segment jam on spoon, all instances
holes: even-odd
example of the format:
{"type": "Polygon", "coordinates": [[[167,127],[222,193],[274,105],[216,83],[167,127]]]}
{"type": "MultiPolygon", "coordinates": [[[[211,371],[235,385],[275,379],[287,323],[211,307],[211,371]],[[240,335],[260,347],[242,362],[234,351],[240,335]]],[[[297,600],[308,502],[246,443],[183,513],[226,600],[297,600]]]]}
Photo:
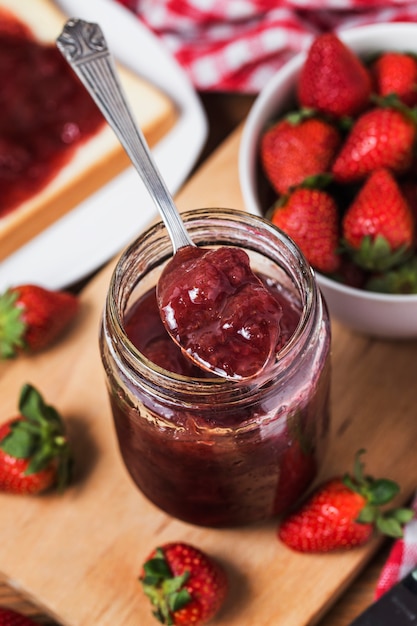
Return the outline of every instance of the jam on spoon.
{"type": "Polygon", "coordinates": [[[57,40],[58,48],[84,84],[119,139],[146,186],[164,221],[173,244],[174,256],[163,272],[158,287],[158,301],[162,320],[171,337],[179,344],[185,355],[200,367],[209,370],[214,374],[231,379],[252,377],[261,371],[274,359],[282,313],[281,308],[250,269],[249,258],[243,250],[230,248],[216,251],[203,251],[192,242],[170,193],[157,168],[142,132],[137,126],[128,106],[103,34],[98,25],[71,18],[57,40]]]}
{"type": "Polygon", "coordinates": [[[275,360],[275,350],[280,334],[281,306],[251,269],[248,254],[240,248],[226,247],[207,249],[194,246],[186,246],[179,249],[164,270],[158,282],[157,295],[159,310],[165,328],[187,357],[192,359],[198,366],[219,376],[233,379],[250,378],[258,373],[275,360]]]}

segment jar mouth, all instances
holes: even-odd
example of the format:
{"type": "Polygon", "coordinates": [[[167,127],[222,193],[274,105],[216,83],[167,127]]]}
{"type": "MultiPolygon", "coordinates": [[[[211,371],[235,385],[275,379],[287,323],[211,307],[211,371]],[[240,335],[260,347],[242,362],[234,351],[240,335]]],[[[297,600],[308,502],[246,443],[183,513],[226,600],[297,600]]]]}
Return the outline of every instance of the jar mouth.
{"type": "Polygon", "coordinates": [[[111,277],[106,303],[109,322],[118,338],[117,353],[112,354],[119,363],[121,354],[131,370],[137,371],[148,378],[158,378],[158,385],[169,388],[181,386],[194,393],[239,393],[240,397],[276,378],[280,371],[288,367],[312,331],[312,318],[319,298],[313,270],[295,243],[286,234],[264,218],[235,209],[203,208],[182,213],[182,217],[193,242],[202,247],[226,245],[242,247],[249,253],[256,253],[266,258],[271,265],[281,269],[291,282],[300,299],[301,313],[297,327],[287,342],[277,353],[276,362],[252,379],[200,378],[174,373],[159,366],[150,360],[131,342],[124,329],[124,316],[128,301],[137,286],[145,277],[154,272],[172,257],[172,248],[166,228],[162,222],[158,222],[146,230],[123,252],[111,277]],[[144,250],[147,257],[144,263],[132,263],[144,250]]]}

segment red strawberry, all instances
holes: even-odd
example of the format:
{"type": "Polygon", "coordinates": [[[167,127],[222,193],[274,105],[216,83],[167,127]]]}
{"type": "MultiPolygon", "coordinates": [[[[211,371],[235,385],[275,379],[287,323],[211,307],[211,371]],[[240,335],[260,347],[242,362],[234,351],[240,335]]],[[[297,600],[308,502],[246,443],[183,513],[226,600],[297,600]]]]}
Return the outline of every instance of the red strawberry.
{"type": "Polygon", "coordinates": [[[16,355],[19,350],[38,351],[50,345],[67,327],[72,321],[79,309],[79,299],[74,295],[61,291],[51,291],[36,285],[28,284],[14,287],[7,290],[0,297],[0,358],[9,358],[16,355]]]}
{"type": "Polygon", "coordinates": [[[0,626],[37,626],[33,620],[26,616],[11,609],[4,607],[0,607],[0,626]]]}
{"type": "Polygon", "coordinates": [[[325,33],[315,39],[309,50],[304,64],[301,70],[298,86],[298,100],[302,107],[312,108],[324,113],[333,115],[339,118],[345,116],[353,116],[364,110],[368,104],[371,93],[371,79],[368,71],[357,55],[352,51],[333,33],[325,33]]]}
{"type": "Polygon", "coordinates": [[[283,520],[278,530],[278,536],[287,546],[299,552],[318,553],[350,549],[366,543],[376,530],[392,537],[400,537],[402,533],[402,525],[410,520],[414,514],[413,510],[401,508],[382,512],[381,507],[391,501],[398,492],[398,485],[390,480],[374,478],[363,474],[363,467],[359,457],[364,451],[360,451],[356,458],[354,476],[335,477],[323,483],[308,497],[300,507],[283,520]]]}
{"type": "Polygon", "coordinates": [[[328,274],[334,272],[339,268],[340,260],[337,251],[339,240],[338,218],[337,207],[332,197],[326,192],[322,190],[306,188],[301,187],[296,189],[286,200],[285,204],[276,206],[271,218],[272,223],[289,235],[299,247],[310,264],[318,270],[328,274]]]}
{"type": "Polygon", "coordinates": [[[302,114],[281,120],[267,130],[262,137],[260,149],[261,160],[266,176],[275,190],[281,194],[287,193],[291,188],[300,184],[308,177],[314,176],[328,171],[341,141],[340,133],[331,124],[316,118],[303,119],[302,114]]]}
{"type": "Polygon", "coordinates": [[[21,391],[19,403],[19,415],[7,421],[0,426],[0,491],[16,494],[37,494],[53,486],[61,490],[68,484],[71,462],[71,455],[62,419],[54,408],[45,404],[43,398],[35,388],[29,385],[24,385],[21,391]]]}
{"type": "Polygon", "coordinates": [[[206,623],[218,612],[226,597],[228,586],[226,576],[222,568],[202,551],[186,543],[168,543],[153,551],[144,564],[140,579],[146,594],[150,599],[154,608],[154,616],[163,624],[187,626],[199,626],[206,623]]]}
{"type": "Polygon", "coordinates": [[[408,54],[400,52],[389,51],[382,54],[371,66],[371,74],[374,80],[375,90],[378,95],[385,96],[392,94],[396,94],[399,99],[405,104],[409,106],[413,106],[417,104],[417,62],[415,58],[408,54]]]}
{"type": "Polygon", "coordinates": [[[411,165],[416,135],[416,128],[411,118],[403,112],[395,109],[378,107],[366,112],[357,119],[333,164],[332,171],[336,180],[343,183],[360,181],[377,168],[386,167],[397,173],[405,172],[411,165]]]}
{"type": "Polygon", "coordinates": [[[390,172],[386,169],[379,169],[371,174],[346,212],[342,222],[343,238],[352,252],[352,258],[360,266],[370,270],[383,270],[393,266],[403,259],[409,252],[413,244],[415,224],[411,210],[396,181],[390,172]]]}

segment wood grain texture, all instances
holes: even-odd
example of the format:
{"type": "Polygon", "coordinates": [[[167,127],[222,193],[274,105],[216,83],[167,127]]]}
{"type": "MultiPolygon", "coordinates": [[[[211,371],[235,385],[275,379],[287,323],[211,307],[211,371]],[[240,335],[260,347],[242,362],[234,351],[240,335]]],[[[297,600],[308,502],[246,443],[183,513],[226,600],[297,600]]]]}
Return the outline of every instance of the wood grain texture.
{"type": "MultiPolygon", "coordinates": [[[[48,401],[56,405],[64,416],[76,444],[76,482],[63,496],[51,495],[35,498],[0,495],[1,518],[0,577],[63,626],[117,625],[124,626],[153,626],[155,622],[137,583],[141,563],[151,548],[161,542],[183,539],[195,543],[215,556],[224,564],[231,580],[231,592],[224,608],[212,626],[300,626],[317,624],[358,575],[382,544],[378,538],[363,548],[343,554],[310,556],[292,553],[276,540],[276,522],[230,530],[211,530],[191,526],[170,518],[145,500],[132,484],[119,456],[106,394],[97,341],[101,313],[113,261],[83,291],[81,315],[64,340],[46,354],[19,360],[0,369],[0,388],[3,415],[13,414],[21,385],[27,381],[38,386],[48,401]]],[[[367,447],[367,470],[376,475],[382,474],[399,481],[402,487],[400,503],[410,498],[417,482],[417,465],[413,458],[417,441],[415,369],[417,342],[379,341],[357,335],[333,322],[332,432],[330,444],[321,478],[350,468],[354,452],[361,447],[367,447]]],[[[240,134],[239,128],[218,152],[214,154],[178,196],[180,209],[225,206],[244,209],[237,177],[237,156],[240,134]]]]}

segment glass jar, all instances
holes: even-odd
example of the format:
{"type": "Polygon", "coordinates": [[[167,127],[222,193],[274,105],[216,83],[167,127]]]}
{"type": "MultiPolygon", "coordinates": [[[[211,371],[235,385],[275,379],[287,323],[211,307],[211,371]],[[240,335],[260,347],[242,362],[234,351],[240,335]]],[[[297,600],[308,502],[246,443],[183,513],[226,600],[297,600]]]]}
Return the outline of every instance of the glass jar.
{"type": "Polygon", "coordinates": [[[310,267],[292,240],[266,220],[243,212],[226,209],[199,209],[182,215],[193,241],[200,246],[240,246],[250,255],[252,269],[285,295],[284,305],[298,310],[298,325],[279,353],[273,366],[249,381],[193,377],[173,373],[154,364],[131,342],[125,331],[126,316],[134,303],[155,287],[164,264],[172,255],[172,247],[163,223],[154,225],[131,245],[120,258],[110,282],[100,336],[100,348],[121,455],[133,480],[147,498],[170,515],[193,524],[214,527],[238,526],[264,520],[285,512],[302,494],[313,480],[322,462],[329,428],[330,348],[330,326],[327,312],[310,267]]]}

